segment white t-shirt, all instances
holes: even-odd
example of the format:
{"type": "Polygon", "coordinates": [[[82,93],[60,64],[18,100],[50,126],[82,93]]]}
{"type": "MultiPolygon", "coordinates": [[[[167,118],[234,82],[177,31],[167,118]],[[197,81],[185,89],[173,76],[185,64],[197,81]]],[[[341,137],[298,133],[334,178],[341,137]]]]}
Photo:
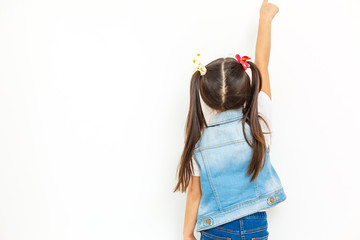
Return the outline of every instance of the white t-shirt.
{"type": "MultiPolygon", "coordinates": [[[[269,126],[271,132],[272,128],[272,103],[270,98],[265,92],[261,91],[260,91],[258,95],[258,112],[265,120],[269,126]]],[[[201,98],[201,104],[202,108],[205,118],[206,122],[210,122],[209,121],[216,113],[216,111],[215,111],[206,105],[201,98]]],[[[192,158],[193,165],[194,167],[194,171],[193,176],[200,176],[200,170],[199,166],[195,160],[196,159],[192,158]]],[[[264,134],[265,139],[267,147],[271,145],[271,134],[264,134]]],[[[269,129],[267,128],[265,123],[260,119],[260,124],[263,132],[269,132],[269,129]]]]}

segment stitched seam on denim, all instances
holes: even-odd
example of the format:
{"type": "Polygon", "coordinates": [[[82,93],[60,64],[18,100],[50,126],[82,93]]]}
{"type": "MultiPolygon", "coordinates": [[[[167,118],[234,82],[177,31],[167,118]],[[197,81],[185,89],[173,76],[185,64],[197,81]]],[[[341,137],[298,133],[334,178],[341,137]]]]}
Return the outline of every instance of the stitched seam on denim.
{"type": "MultiPolygon", "coordinates": [[[[221,120],[217,120],[216,122],[215,119],[211,119],[215,122],[211,122],[211,120],[210,121],[208,125],[208,126],[212,126],[228,122],[233,122],[239,119],[240,121],[243,116],[243,115],[241,112],[240,115],[239,113],[235,113],[235,114],[239,114],[239,115],[237,115],[234,117],[229,118],[225,118],[221,120]]],[[[231,116],[226,116],[229,117],[231,116]]]]}
{"type": "Polygon", "coordinates": [[[204,162],[205,167],[208,177],[208,179],[210,183],[211,187],[213,191],[214,196],[220,211],[222,211],[222,209],[220,203],[218,199],[217,194],[213,185],[212,182],[208,167],[206,161],[205,156],[204,158],[203,152],[200,152],[204,162]]]}
{"type": "Polygon", "coordinates": [[[232,144],[237,143],[245,142],[245,140],[243,139],[239,140],[236,140],[224,143],[224,144],[215,145],[206,147],[200,147],[195,151],[197,152],[203,150],[209,149],[216,148],[232,144]]]}
{"type": "Polygon", "coordinates": [[[241,238],[244,240],[245,238],[245,236],[243,234],[244,227],[243,226],[243,221],[244,220],[240,219],[240,228],[241,238]]]}
{"type": "Polygon", "coordinates": [[[250,234],[263,231],[266,230],[267,230],[268,226],[267,224],[266,226],[254,229],[249,230],[245,230],[244,233],[245,234],[250,234]]]}
{"type": "Polygon", "coordinates": [[[224,239],[228,239],[228,237],[224,237],[212,235],[208,233],[204,232],[203,233],[204,235],[210,238],[216,239],[220,239],[220,240],[224,239]]]}
{"type": "Polygon", "coordinates": [[[267,198],[268,196],[272,196],[274,194],[279,194],[276,192],[280,192],[283,191],[283,188],[279,188],[281,189],[276,190],[271,193],[268,194],[255,199],[250,200],[236,205],[229,208],[227,208],[211,214],[203,216],[199,216],[199,219],[204,219],[211,216],[216,215],[222,212],[226,212],[231,209],[235,208],[242,205],[247,205],[253,202],[263,199],[267,198]]]}
{"type": "Polygon", "coordinates": [[[218,126],[219,125],[233,122],[237,120],[241,120],[242,116],[240,117],[238,117],[232,118],[228,120],[224,120],[216,122],[215,122],[208,124],[208,127],[218,126]]]}
{"type": "Polygon", "coordinates": [[[259,197],[258,186],[258,181],[256,180],[258,180],[256,177],[255,181],[256,193],[256,197],[259,197]]]}
{"type": "Polygon", "coordinates": [[[240,235],[240,232],[239,231],[235,231],[227,229],[221,228],[222,227],[217,227],[212,229],[215,230],[229,233],[237,235],[240,235]]]}
{"type": "Polygon", "coordinates": [[[251,238],[251,240],[260,240],[267,239],[269,235],[268,233],[266,236],[255,238],[251,238]]]}

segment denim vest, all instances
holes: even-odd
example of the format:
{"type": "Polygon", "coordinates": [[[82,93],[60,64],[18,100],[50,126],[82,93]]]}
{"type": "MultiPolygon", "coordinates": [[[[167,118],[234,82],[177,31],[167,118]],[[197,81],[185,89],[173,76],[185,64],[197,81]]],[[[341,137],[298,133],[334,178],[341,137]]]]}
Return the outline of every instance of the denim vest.
{"type": "MultiPolygon", "coordinates": [[[[246,175],[247,169],[252,157],[252,149],[245,140],[242,128],[241,119],[243,115],[241,110],[229,110],[218,113],[209,120],[208,127],[203,130],[201,137],[195,146],[194,157],[201,170],[200,178],[202,194],[198,210],[196,231],[206,230],[237,219],[264,209],[272,207],[285,200],[286,196],[279,178],[271,163],[269,154],[270,148],[268,147],[266,151],[266,161],[264,167],[259,173],[258,177],[252,182],[250,182],[251,176],[246,175]]],[[[252,139],[249,125],[245,123],[245,133],[251,143],[252,139]]]]}

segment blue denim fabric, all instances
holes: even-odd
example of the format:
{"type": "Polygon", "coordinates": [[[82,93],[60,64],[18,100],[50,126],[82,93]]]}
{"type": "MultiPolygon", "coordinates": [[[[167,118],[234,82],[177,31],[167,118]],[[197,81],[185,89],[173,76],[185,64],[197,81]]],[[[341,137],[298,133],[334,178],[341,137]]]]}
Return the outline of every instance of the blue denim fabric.
{"type": "Polygon", "coordinates": [[[265,211],[260,211],[233,221],[224,224],[207,230],[200,231],[201,235],[200,240],[267,240],[269,234],[268,230],[267,215],[265,211]]]}
{"type": "MultiPolygon", "coordinates": [[[[259,173],[258,177],[252,182],[250,182],[251,176],[247,176],[246,172],[252,156],[252,149],[245,140],[242,128],[241,119],[243,115],[241,110],[229,110],[216,114],[210,121],[195,146],[194,157],[200,168],[201,198],[198,210],[196,231],[200,231],[210,229],[262,210],[275,206],[286,199],[286,196],[279,177],[272,165],[270,157],[270,148],[268,147],[266,153],[266,160],[263,168],[259,173]]],[[[250,143],[252,140],[250,127],[245,123],[245,131],[250,143]]]]}

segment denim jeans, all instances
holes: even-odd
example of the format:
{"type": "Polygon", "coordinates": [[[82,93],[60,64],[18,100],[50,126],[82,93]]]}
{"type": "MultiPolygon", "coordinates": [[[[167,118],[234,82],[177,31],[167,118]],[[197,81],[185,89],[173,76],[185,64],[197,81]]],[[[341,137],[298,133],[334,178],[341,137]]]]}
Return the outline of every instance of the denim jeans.
{"type": "Polygon", "coordinates": [[[267,230],[268,226],[267,221],[267,213],[264,211],[260,211],[232,221],[207,230],[200,231],[201,235],[200,240],[267,240],[269,234],[267,230]]]}

